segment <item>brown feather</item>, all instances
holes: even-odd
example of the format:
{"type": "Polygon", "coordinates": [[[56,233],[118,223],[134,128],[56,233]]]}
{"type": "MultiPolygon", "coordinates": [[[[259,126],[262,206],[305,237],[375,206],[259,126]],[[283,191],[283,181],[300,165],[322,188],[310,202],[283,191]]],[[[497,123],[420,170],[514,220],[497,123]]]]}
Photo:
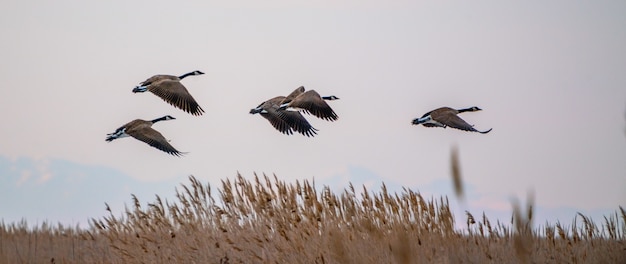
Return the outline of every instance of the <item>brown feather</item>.
{"type": "Polygon", "coordinates": [[[314,90],[310,90],[300,94],[292,100],[289,103],[287,107],[290,107],[303,109],[304,112],[309,113],[319,118],[329,121],[334,121],[338,119],[337,115],[321,96],[314,90]]]}
{"type": "Polygon", "coordinates": [[[127,129],[126,133],[135,138],[148,144],[153,147],[172,155],[180,156],[182,153],[175,149],[165,138],[161,133],[157,131],[150,127],[144,127],[142,128],[137,128],[130,131],[130,133],[127,129]]]}
{"type": "Polygon", "coordinates": [[[162,79],[151,84],[146,88],[151,92],[159,97],[168,103],[193,115],[201,115],[204,111],[188,91],[183,84],[178,81],[169,79],[162,79]]]}
{"type": "Polygon", "coordinates": [[[140,83],[141,86],[149,85],[152,83],[162,80],[169,80],[180,81],[180,80],[177,76],[169,75],[154,75],[146,80],[146,81],[140,83]]]}
{"type": "Polygon", "coordinates": [[[301,86],[297,88],[291,93],[282,100],[279,105],[280,105],[291,102],[292,100],[301,94],[304,93],[305,89],[304,86],[301,86]]]}

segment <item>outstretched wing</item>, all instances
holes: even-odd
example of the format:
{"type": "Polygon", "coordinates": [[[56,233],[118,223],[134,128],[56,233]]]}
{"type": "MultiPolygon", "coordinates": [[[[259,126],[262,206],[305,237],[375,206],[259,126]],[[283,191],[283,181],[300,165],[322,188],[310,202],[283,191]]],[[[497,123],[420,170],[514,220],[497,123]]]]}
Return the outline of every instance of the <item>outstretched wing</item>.
{"type": "Polygon", "coordinates": [[[319,118],[329,121],[334,121],[338,119],[337,114],[333,110],[319,94],[314,90],[309,90],[295,98],[289,105],[290,107],[303,109],[304,111],[313,115],[319,118]]]}
{"type": "Polygon", "coordinates": [[[156,148],[169,154],[176,156],[180,156],[185,153],[183,153],[177,150],[171,145],[169,143],[161,133],[148,126],[139,128],[126,131],[127,134],[156,148]]]}
{"type": "Polygon", "coordinates": [[[260,115],[267,119],[271,124],[274,128],[281,132],[281,133],[289,135],[293,134],[291,127],[286,121],[282,119],[274,107],[269,109],[265,109],[266,112],[261,112],[260,115]]]}
{"type": "Polygon", "coordinates": [[[491,131],[491,129],[490,129],[486,131],[479,131],[474,128],[473,125],[471,125],[456,115],[450,115],[445,118],[439,121],[443,124],[453,128],[466,131],[483,133],[483,134],[487,133],[491,131]]]}
{"type": "Polygon", "coordinates": [[[279,105],[280,105],[291,102],[294,99],[301,94],[304,93],[305,89],[304,86],[301,86],[297,88],[281,101],[279,105]]]}
{"type": "Polygon", "coordinates": [[[317,134],[316,131],[318,130],[313,127],[310,124],[300,113],[296,111],[279,110],[277,111],[279,114],[281,119],[285,121],[291,128],[300,133],[308,137],[312,137],[317,134]]]}
{"type": "Polygon", "coordinates": [[[151,84],[148,88],[148,90],[170,104],[191,114],[197,116],[201,115],[204,111],[184,86],[183,84],[176,80],[164,79],[151,84]]]}

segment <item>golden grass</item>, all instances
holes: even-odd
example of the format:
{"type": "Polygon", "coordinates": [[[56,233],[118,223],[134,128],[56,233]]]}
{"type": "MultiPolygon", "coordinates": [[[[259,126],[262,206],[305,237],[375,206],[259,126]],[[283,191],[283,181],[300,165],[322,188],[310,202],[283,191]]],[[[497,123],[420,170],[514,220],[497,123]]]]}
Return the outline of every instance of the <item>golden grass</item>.
{"type": "Polygon", "coordinates": [[[524,213],[514,202],[513,228],[498,221],[493,225],[486,216],[475,218],[470,212],[466,212],[467,227],[461,230],[455,229],[455,222],[446,197],[426,199],[419,193],[405,188],[401,193],[389,193],[384,185],[379,191],[371,192],[363,188],[362,195],[351,185],[340,194],[333,193],[329,187],[317,188],[309,181],[297,181],[291,184],[264,176],[248,180],[239,175],[232,180],[223,180],[215,195],[211,187],[190,176],[190,183],[177,189],[176,201],[164,201],[157,196],[153,202],[144,205],[133,196],[131,206],[118,216],[110,208],[106,217],[90,220],[90,228],[82,229],[44,224],[31,230],[24,222],[0,225],[0,263],[537,263],[626,263],[626,213],[622,207],[614,215],[606,216],[600,227],[582,213],[575,218],[570,226],[547,224],[539,230],[531,230],[532,200],[524,213]]]}

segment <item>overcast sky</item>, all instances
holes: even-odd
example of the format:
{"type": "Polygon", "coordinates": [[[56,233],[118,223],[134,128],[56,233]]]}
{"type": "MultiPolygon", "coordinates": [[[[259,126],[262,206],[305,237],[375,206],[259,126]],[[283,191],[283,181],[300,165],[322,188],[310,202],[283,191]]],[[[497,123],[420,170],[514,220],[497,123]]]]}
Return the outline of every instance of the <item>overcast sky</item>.
{"type": "MultiPolygon", "coordinates": [[[[312,179],[322,183],[381,181],[418,190],[428,189],[443,195],[451,193],[449,159],[451,146],[458,145],[464,180],[468,187],[468,205],[477,210],[510,212],[510,197],[522,197],[534,189],[536,203],[546,210],[545,217],[553,218],[563,208],[585,212],[610,212],[626,204],[626,1],[445,1],[262,1],[107,1],[103,2],[62,0],[58,1],[4,1],[0,14],[0,56],[1,110],[0,169],[3,173],[0,212],[6,221],[20,216],[43,218],[42,201],[62,204],[72,219],[104,216],[103,202],[130,201],[130,191],[150,195],[172,189],[190,174],[214,184],[239,172],[248,179],[256,173],[275,173],[281,180],[312,179]],[[340,117],[335,123],[308,116],[309,122],[320,131],[315,138],[281,135],[262,117],[247,112],[268,98],[287,94],[301,85],[325,95],[335,95],[342,99],[329,103],[340,117]],[[197,118],[173,107],[150,93],[132,94],[132,88],[154,74],[180,75],[197,69],[207,74],[189,77],[182,81],[207,113],[197,118]],[[181,158],[170,156],[130,137],[105,143],[105,135],[135,118],[152,119],[165,115],[178,118],[154,125],[178,150],[190,153],[181,158]],[[467,133],[459,130],[411,126],[410,120],[440,106],[459,108],[479,106],[483,111],[461,115],[479,130],[494,129],[490,134],[467,133]],[[76,193],[73,199],[61,200],[57,190],[76,193]],[[80,181],[64,180],[77,170],[80,181]],[[81,194],[94,203],[81,202],[81,194]],[[131,190],[122,186],[133,181],[131,190]],[[101,178],[111,173],[110,182],[101,178]]],[[[50,220],[67,219],[51,215],[50,220]]]]}

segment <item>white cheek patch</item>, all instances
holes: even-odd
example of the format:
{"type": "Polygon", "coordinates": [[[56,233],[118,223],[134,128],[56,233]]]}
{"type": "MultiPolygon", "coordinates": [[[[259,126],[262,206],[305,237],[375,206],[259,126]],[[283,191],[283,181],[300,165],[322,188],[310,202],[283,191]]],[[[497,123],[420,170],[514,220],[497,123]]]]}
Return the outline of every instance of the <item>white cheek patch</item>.
{"type": "Polygon", "coordinates": [[[115,138],[121,138],[128,137],[130,136],[126,133],[125,132],[126,128],[123,129],[117,132],[112,136],[115,138]]]}
{"type": "Polygon", "coordinates": [[[427,117],[418,118],[417,120],[419,124],[426,123],[432,123],[433,121],[431,117],[429,116],[425,116],[427,117]]]}
{"type": "Polygon", "coordinates": [[[119,138],[128,137],[129,135],[125,133],[125,127],[124,129],[120,129],[111,134],[107,134],[107,138],[106,141],[112,141],[119,138]]]}

